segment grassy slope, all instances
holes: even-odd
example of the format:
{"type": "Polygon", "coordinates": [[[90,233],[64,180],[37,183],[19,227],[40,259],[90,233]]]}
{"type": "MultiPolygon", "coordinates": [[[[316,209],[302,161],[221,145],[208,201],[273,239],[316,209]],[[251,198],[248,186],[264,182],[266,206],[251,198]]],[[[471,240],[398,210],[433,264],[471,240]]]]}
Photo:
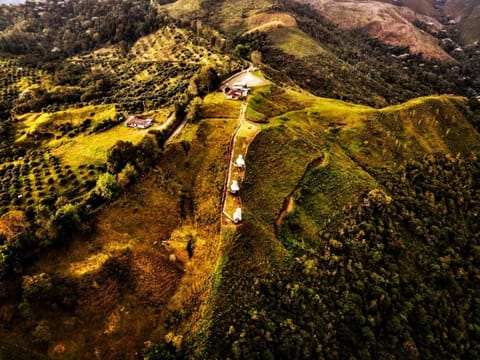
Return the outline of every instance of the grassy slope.
{"type": "MultiPolygon", "coordinates": [[[[78,304],[73,311],[60,310],[54,313],[42,308],[36,309],[31,323],[20,325],[28,332],[29,327],[44,319],[51,332],[48,354],[56,358],[85,356],[97,352],[107,359],[117,358],[122,355],[129,356],[142,349],[146,340],[161,342],[167,333],[167,324],[173,325],[169,320],[174,313],[183,328],[173,326],[178,333],[192,332],[202,310],[199,306],[204,302],[217,259],[220,244],[218,233],[220,198],[225,168],[225,152],[231,135],[236,127],[240,103],[225,100],[224,94],[215,93],[207,96],[202,106],[203,119],[196,124],[189,124],[176,141],[167,147],[158,168],[142,180],[117,201],[101,212],[95,233],[83,239],[77,238],[66,248],[55,250],[44,256],[34,269],[35,273],[46,272],[55,277],[67,278],[79,285],[78,304]],[[128,278],[119,278],[108,266],[113,261],[127,267],[128,278]],[[189,241],[193,241],[193,257],[189,257],[186,247],[189,241]],[[168,261],[170,254],[175,254],[177,259],[175,264],[168,261]]],[[[81,154],[85,156],[99,145],[101,134],[86,136],[91,141],[83,142],[85,147],[81,154]]],[[[121,129],[138,134],[143,133],[119,126],[104,133],[109,139],[121,129]]],[[[65,145],[59,149],[64,149],[65,161],[74,153],[65,145]]],[[[28,336],[16,342],[32,349],[28,336]]],[[[13,342],[17,334],[14,330],[4,340],[13,342]]]]}
{"type": "MultiPolygon", "coordinates": [[[[48,252],[28,273],[48,272],[53,278],[65,278],[74,283],[79,303],[72,309],[58,309],[54,312],[45,307],[34,308],[32,317],[16,319],[18,304],[12,298],[0,305],[0,318],[14,321],[13,330],[6,333],[1,329],[3,341],[31,349],[45,351],[54,358],[79,358],[100,356],[104,358],[134,357],[134,353],[143,349],[147,340],[162,342],[173,312],[182,323],[181,333],[191,331],[202,311],[199,307],[207,293],[219,250],[218,232],[220,195],[224,174],[224,153],[237,122],[240,103],[225,100],[223,93],[208,95],[202,107],[200,123],[188,126],[178,139],[167,148],[159,167],[99,214],[97,227],[92,235],[75,239],[69,246],[48,252]],[[32,331],[42,320],[49,330],[50,341],[40,347],[33,343],[32,331]],[[193,244],[193,257],[189,257],[186,247],[190,239],[193,244]],[[115,268],[118,264],[126,270],[127,276],[121,277],[115,268]],[[176,254],[177,261],[174,265],[169,260],[170,254],[176,254]]],[[[107,150],[119,139],[138,143],[148,131],[125,128],[122,123],[102,132],[90,133],[94,126],[105,120],[128,115],[115,104],[84,106],[75,104],[60,111],[19,115],[17,145],[36,146],[45,158],[55,183],[49,189],[57,188],[58,177],[48,161],[52,154],[58,157],[63,171],[72,171],[82,177],[81,184],[97,179],[97,166],[105,164],[107,150]],[[92,123],[84,132],[63,134],[57,127],[67,123],[75,128],[88,118],[92,123]],[[50,133],[49,137],[32,140],[34,134],[50,133]]],[[[152,62],[184,62],[188,64],[225,65],[225,58],[197,43],[193,44],[187,30],[165,28],[138,41],[124,59],[116,47],[105,48],[90,54],[70,59],[74,63],[82,63],[94,70],[114,72],[129,82],[130,87],[150,81],[159,71],[152,62]]],[[[27,82],[21,73],[14,85],[15,95],[34,84],[53,92],[50,75],[39,74],[27,82]]],[[[150,107],[148,114],[160,125],[167,117],[171,109],[150,107]]],[[[170,77],[155,87],[177,87],[178,79],[170,77]]],[[[31,200],[38,200],[45,195],[34,188],[31,200]]],[[[227,66],[236,66],[233,60],[227,66]]],[[[16,65],[8,63],[10,69],[16,65]]]]}
{"type": "Polygon", "coordinates": [[[275,46],[287,53],[299,58],[310,56],[318,56],[324,54],[325,50],[315,41],[306,34],[297,28],[292,28],[280,27],[269,31],[269,36],[275,46]]]}
{"type": "Polygon", "coordinates": [[[328,99],[315,98],[291,91],[286,91],[273,87],[265,87],[250,98],[250,106],[253,112],[264,114],[269,121],[252,145],[249,154],[254,161],[248,172],[246,182],[248,189],[245,196],[245,206],[253,206],[254,216],[272,225],[281,208],[284,200],[304,179],[306,188],[314,189],[319,186],[323,191],[312,190],[320,197],[317,208],[311,217],[316,218],[322,226],[329,222],[332,214],[339,211],[363,192],[375,185],[375,180],[363,169],[388,168],[412,158],[418,158],[427,153],[444,152],[465,154],[478,144],[480,138],[462,114],[461,109],[465,101],[462,97],[436,96],[416,99],[401,105],[384,108],[379,110],[328,99]],[[327,157],[328,165],[319,169],[311,168],[304,174],[310,164],[316,159],[327,157]],[[301,109],[302,100],[306,108],[301,109]]]}
{"type": "MultiPolygon", "coordinates": [[[[328,170],[322,170],[318,175],[325,174],[328,178],[335,169],[345,173],[332,183],[356,184],[356,179],[363,179],[367,181],[365,185],[372,185],[364,168],[388,168],[412,158],[418,158],[427,153],[444,152],[465,154],[478,144],[480,137],[465,119],[460,109],[465,103],[464,98],[448,96],[433,96],[413,100],[404,104],[385,108],[378,110],[327,99],[318,99],[312,103],[312,99],[306,96],[307,106],[304,110],[295,110],[271,117],[264,130],[252,145],[251,152],[254,162],[247,177],[251,183],[253,193],[248,193],[245,201],[248,205],[260,197],[264,200],[255,209],[255,213],[270,223],[280,208],[281,201],[296,185],[310,162],[324,153],[328,154],[329,161],[328,170]],[[293,164],[293,169],[281,167],[281,163],[293,164]]],[[[290,109],[300,97],[298,93],[295,98],[287,93],[262,100],[264,95],[254,95],[251,103],[257,112],[263,112],[262,106],[273,100],[282,101],[281,96],[287,97],[291,101],[290,109]]],[[[352,199],[366,188],[354,191],[349,187],[338,186],[330,192],[335,200],[335,196],[348,196],[352,199]]],[[[338,201],[327,201],[328,206],[337,206],[338,201]]]]}
{"type": "MultiPolygon", "coordinates": [[[[243,335],[237,331],[244,331],[261,319],[271,319],[272,314],[266,314],[261,301],[255,294],[259,287],[258,283],[283,267],[285,255],[299,256],[311,250],[321,248],[320,235],[332,228],[342,220],[344,209],[358,204],[363,194],[380,186],[375,179],[376,171],[385,171],[407,159],[420,158],[426,153],[443,152],[467,154],[480,143],[480,137],[466,120],[461,110],[465,100],[459,97],[437,96],[416,99],[404,104],[378,110],[328,99],[314,98],[308,94],[267,86],[255,92],[248,101],[252,112],[265,115],[269,121],[252,143],[247,158],[248,169],[242,196],[244,208],[244,223],[235,237],[226,236],[223,264],[219,271],[220,282],[216,289],[216,298],[212,305],[212,314],[207,327],[194,338],[194,348],[201,349],[201,356],[213,357],[233,355],[237,352],[243,335]],[[281,211],[287,207],[290,198],[294,199],[281,225],[274,225],[281,211]],[[229,339],[238,339],[232,345],[229,339]]],[[[260,342],[268,341],[268,333],[260,342]]]]}
{"type": "MultiPolygon", "coordinates": [[[[188,84],[188,80],[199,66],[210,64],[224,70],[227,58],[208,48],[208,43],[192,42],[190,31],[172,26],[164,27],[153,34],[140,38],[126,54],[117,46],[109,46],[90,53],[68,59],[63,65],[64,69],[54,74],[28,67],[21,68],[15,59],[5,58],[0,59],[0,79],[4,85],[0,92],[0,101],[5,100],[16,102],[23,99],[24,103],[35,103],[44,96],[46,90],[55,98],[72,90],[72,86],[58,85],[70,68],[81,68],[83,72],[81,83],[93,73],[100,73],[111,78],[113,84],[108,88],[113,92],[110,97],[99,96],[88,103],[70,99],[65,103],[55,103],[31,113],[21,113],[31,108],[23,104],[17,111],[15,125],[17,132],[15,146],[27,150],[35,150],[58,157],[60,164],[68,174],[63,174],[69,179],[61,179],[62,174],[52,175],[47,186],[50,193],[74,194],[77,200],[95,185],[98,170],[102,169],[108,149],[120,140],[129,141],[135,144],[142,140],[147,131],[127,129],[121,123],[105,131],[93,132],[94,127],[103,122],[139,113],[153,118],[156,124],[161,126],[171,111],[171,102],[188,84]],[[142,110],[137,106],[140,102],[142,110]]],[[[21,178],[17,188],[5,185],[2,190],[3,212],[15,207],[36,204],[46,192],[38,169],[28,165],[29,158],[22,159],[7,159],[5,165],[25,168],[25,183],[21,178]],[[36,189],[30,190],[28,180],[35,181],[36,189]],[[11,198],[9,192],[16,197],[11,198]]],[[[46,177],[55,171],[50,167],[44,166],[46,177]]],[[[234,61],[228,63],[229,71],[231,66],[236,66],[234,61]]],[[[38,161],[44,161],[40,153],[38,161]]]]}

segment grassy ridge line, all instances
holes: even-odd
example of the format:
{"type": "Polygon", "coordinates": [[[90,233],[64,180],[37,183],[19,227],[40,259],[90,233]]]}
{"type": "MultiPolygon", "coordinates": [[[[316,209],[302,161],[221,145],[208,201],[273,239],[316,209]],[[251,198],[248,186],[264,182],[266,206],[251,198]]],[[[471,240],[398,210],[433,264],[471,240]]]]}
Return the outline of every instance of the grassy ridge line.
{"type": "MultiPolygon", "coordinates": [[[[302,94],[273,87],[266,87],[254,93],[250,104],[253,110],[268,119],[261,133],[252,144],[252,157],[255,161],[249,169],[245,184],[247,188],[244,203],[255,214],[254,218],[271,228],[285,208],[286,200],[293,193],[294,205],[300,205],[290,217],[290,225],[298,223],[297,230],[303,229],[303,239],[314,239],[318,228],[328,227],[341,220],[342,209],[350,206],[366,191],[380,186],[370,172],[377,168],[389,168],[412,158],[420,158],[426,153],[443,152],[468,154],[474,146],[478,145],[480,138],[462,112],[466,99],[447,95],[422,97],[402,104],[379,109],[351,104],[336,100],[304,96],[306,106],[300,110],[302,94]],[[323,150],[331,160],[326,168],[308,168],[308,163],[322,154],[323,150]],[[276,101],[280,103],[273,109],[271,107],[276,101]],[[295,110],[280,113],[290,108],[295,110]]],[[[292,239],[294,234],[283,234],[292,239]]],[[[294,247],[306,244],[289,244],[294,247]]]]}
{"type": "MultiPolygon", "coordinates": [[[[453,96],[430,96],[412,100],[401,105],[375,109],[330,99],[316,98],[294,91],[267,86],[254,92],[249,102],[250,109],[263,117],[262,131],[252,142],[249,153],[249,165],[242,195],[247,212],[237,235],[229,237],[220,276],[221,281],[212,310],[212,322],[203,342],[210,346],[199,358],[247,357],[239,344],[251,341],[244,346],[251,351],[250,358],[259,357],[257,344],[264,344],[263,350],[270,348],[269,336],[273,338],[279,334],[255,332],[258,326],[279,331],[276,311],[291,320],[288,295],[281,291],[275,293],[282,299],[287,314],[282,314],[282,303],[271,307],[270,313],[259,299],[263,294],[268,305],[279,300],[267,299],[274,290],[263,285],[269,277],[265,275],[283,270],[288,273],[289,260],[296,261],[304,255],[319,253],[331,246],[323,241],[345,220],[347,210],[355,209],[362,204],[364,195],[375,189],[383,189],[379,176],[390,171],[407,160],[420,159],[427,153],[442,151],[449,153],[467,155],[480,141],[480,136],[472,127],[462,110],[466,99],[453,96]],[[274,224],[287,196],[293,193],[295,204],[293,211],[286,215],[276,234],[274,224]],[[329,163],[315,162],[322,154],[328,154],[329,163]],[[251,333],[260,335],[254,339],[248,338],[251,333]],[[280,253],[285,261],[278,259],[280,253]]],[[[303,295],[301,306],[291,311],[309,311],[309,300],[315,293],[306,294],[301,291],[303,295]]],[[[309,277],[306,267],[298,276],[309,277]]],[[[300,279],[293,279],[291,284],[301,284],[300,279]]],[[[292,340],[297,335],[292,324],[292,340]]],[[[333,262],[341,258],[332,255],[333,262]]],[[[332,244],[339,246],[333,239],[332,244]]]]}
{"type": "Polygon", "coordinates": [[[227,150],[227,157],[226,161],[228,165],[223,184],[221,201],[220,210],[221,213],[220,218],[221,224],[220,229],[221,227],[220,233],[223,233],[222,229],[223,223],[223,214],[225,210],[225,204],[232,170],[233,162],[233,153],[235,140],[238,133],[242,126],[244,120],[246,108],[247,104],[242,104],[240,111],[239,118],[239,122],[229,142],[227,150]]]}

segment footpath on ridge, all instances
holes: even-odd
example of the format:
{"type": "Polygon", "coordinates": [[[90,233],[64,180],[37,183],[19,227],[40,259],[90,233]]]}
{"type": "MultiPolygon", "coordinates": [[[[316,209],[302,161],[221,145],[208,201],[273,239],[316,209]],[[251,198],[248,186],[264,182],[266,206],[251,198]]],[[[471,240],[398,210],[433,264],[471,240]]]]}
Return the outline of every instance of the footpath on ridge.
{"type": "Polygon", "coordinates": [[[247,154],[249,145],[261,130],[259,125],[245,119],[245,115],[247,107],[247,103],[243,103],[240,110],[239,120],[239,124],[235,132],[229,145],[228,154],[228,166],[223,188],[222,197],[222,208],[221,227],[234,223],[234,213],[240,208],[243,215],[243,210],[241,198],[242,188],[242,184],[245,177],[245,173],[248,166],[248,159],[247,154]],[[238,167],[236,162],[240,154],[245,162],[245,167],[238,167]],[[235,180],[240,189],[237,193],[233,193],[232,189],[232,185],[235,180]]]}
{"type": "MultiPolygon", "coordinates": [[[[228,165],[223,187],[221,206],[221,232],[225,226],[231,226],[241,223],[244,211],[241,199],[242,186],[248,166],[248,159],[247,154],[249,145],[261,130],[259,125],[246,119],[246,113],[248,105],[247,100],[241,106],[238,120],[239,124],[230,141],[227,156],[228,165]],[[237,161],[240,155],[244,161],[244,166],[239,166],[237,161]],[[239,190],[235,192],[237,185],[239,190]],[[239,213],[241,218],[238,218],[239,213]]],[[[253,87],[265,85],[268,82],[261,76],[257,76],[253,70],[253,66],[250,62],[249,68],[240,72],[223,82],[223,85],[241,84],[242,86],[253,87]]]]}

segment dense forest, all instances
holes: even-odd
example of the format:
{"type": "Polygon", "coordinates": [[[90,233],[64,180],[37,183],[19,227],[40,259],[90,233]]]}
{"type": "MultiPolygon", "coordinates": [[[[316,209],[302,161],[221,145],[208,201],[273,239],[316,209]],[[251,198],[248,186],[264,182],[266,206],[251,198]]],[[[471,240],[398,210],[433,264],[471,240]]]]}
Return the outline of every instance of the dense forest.
{"type": "MultiPolygon", "coordinates": [[[[480,210],[478,177],[480,169],[477,156],[465,159],[439,154],[426,156],[422,161],[410,161],[387,174],[377,174],[383,186],[364,194],[359,205],[346,210],[341,224],[319,232],[317,238],[300,238],[296,229],[302,225],[300,219],[290,216],[279,234],[286,247],[293,243],[307,242],[307,249],[289,248],[291,255],[278,263],[251,264],[246,269],[243,255],[254,253],[260,229],[251,224],[246,224],[235,239],[230,242],[220,292],[226,298],[217,310],[218,316],[211,327],[212,337],[207,345],[209,356],[258,359],[271,358],[356,358],[360,359],[383,358],[418,359],[453,358],[478,358],[480,349],[479,339],[480,319],[476,310],[480,297],[478,289],[480,256],[478,245],[479,233],[478,215],[480,210]]],[[[310,191],[322,191],[308,183],[316,178],[312,173],[301,191],[307,199],[310,191]]],[[[186,351],[194,351],[198,343],[186,351]]]]}
{"type": "Polygon", "coordinates": [[[6,52],[17,55],[25,55],[26,60],[31,60],[38,56],[44,59],[61,56],[66,56],[94,49],[111,43],[121,43],[127,46],[142,36],[150,33],[159,27],[161,20],[152,6],[150,1],[94,1],[84,0],[80,1],[54,1],[40,2],[28,1],[24,4],[16,7],[1,6],[2,22],[0,30],[5,30],[0,39],[0,50],[6,52]]]}

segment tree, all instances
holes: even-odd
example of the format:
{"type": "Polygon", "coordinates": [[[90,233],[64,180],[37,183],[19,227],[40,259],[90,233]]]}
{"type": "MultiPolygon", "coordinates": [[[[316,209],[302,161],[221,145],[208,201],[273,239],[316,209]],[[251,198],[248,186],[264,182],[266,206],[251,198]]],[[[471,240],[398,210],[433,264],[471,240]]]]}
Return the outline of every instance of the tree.
{"type": "Polygon", "coordinates": [[[119,140],[107,151],[107,171],[113,174],[117,174],[125,167],[127,163],[134,163],[136,155],[135,147],[132,142],[127,141],[119,140]]]}
{"type": "Polygon", "coordinates": [[[247,58],[250,52],[250,49],[246,46],[242,44],[237,44],[234,50],[235,55],[242,58],[247,58]]]}
{"type": "Polygon", "coordinates": [[[193,123],[197,122],[200,118],[201,107],[202,103],[202,99],[200,97],[196,97],[192,99],[187,107],[186,112],[187,112],[186,117],[187,120],[193,123]]]}
{"type": "Polygon", "coordinates": [[[468,101],[468,103],[467,103],[471,110],[475,112],[476,111],[480,111],[480,99],[479,99],[476,97],[471,97],[468,101]]]}
{"type": "Polygon", "coordinates": [[[192,78],[190,84],[190,89],[189,91],[191,95],[196,96],[196,95],[203,96],[212,91],[216,89],[220,84],[220,79],[217,73],[213,67],[209,66],[206,66],[201,69],[199,73],[192,78]]]}
{"type": "Polygon", "coordinates": [[[51,332],[49,327],[46,321],[41,321],[35,328],[32,334],[34,343],[35,343],[40,346],[44,347],[48,347],[48,343],[50,342],[51,338],[51,332]]]}
{"type": "Polygon", "coordinates": [[[96,185],[95,192],[103,198],[104,200],[109,201],[115,198],[118,194],[119,186],[115,178],[115,176],[109,173],[103,173],[98,179],[96,185]]]}
{"type": "Polygon", "coordinates": [[[23,295],[24,299],[30,302],[40,302],[51,301],[54,297],[54,286],[51,278],[49,274],[45,273],[39,273],[41,274],[30,275],[32,276],[27,275],[23,277],[23,281],[22,285],[23,295]]]}
{"type": "Polygon", "coordinates": [[[20,234],[26,231],[28,224],[23,211],[16,210],[12,210],[4,214],[0,217],[0,236],[4,237],[7,241],[20,234]]]}
{"type": "Polygon", "coordinates": [[[160,153],[160,150],[154,137],[152,136],[145,136],[139,144],[135,148],[136,155],[135,159],[135,163],[139,171],[144,172],[148,169],[152,167],[156,162],[160,153]]]}
{"type": "Polygon", "coordinates": [[[36,226],[35,236],[39,243],[41,245],[45,247],[51,245],[56,235],[56,231],[53,226],[52,222],[54,217],[52,213],[48,207],[44,205],[38,205],[35,209],[35,228],[36,226]]]}
{"type": "Polygon", "coordinates": [[[79,215],[78,207],[69,203],[67,203],[58,209],[55,214],[53,218],[52,223],[57,234],[57,238],[62,238],[67,237],[72,235],[72,233],[80,229],[81,223],[81,219],[79,215]]]}
{"type": "Polygon", "coordinates": [[[129,163],[126,164],[126,165],[118,175],[117,178],[118,183],[121,188],[124,189],[130,184],[135,181],[135,180],[138,175],[138,174],[134,166],[129,163]]]}
{"type": "Polygon", "coordinates": [[[10,270],[12,266],[11,261],[12,256],[12,252],[10,246],[6,245],[0,245],[0,279],[1,279],[7,275],[10,270]]]}

